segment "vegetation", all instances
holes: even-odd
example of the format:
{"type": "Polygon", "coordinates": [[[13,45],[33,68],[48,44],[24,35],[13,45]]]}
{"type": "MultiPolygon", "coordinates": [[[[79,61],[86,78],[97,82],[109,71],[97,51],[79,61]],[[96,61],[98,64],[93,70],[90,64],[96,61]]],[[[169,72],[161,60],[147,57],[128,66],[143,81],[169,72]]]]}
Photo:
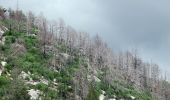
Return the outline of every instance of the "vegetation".
{"type": "Polygon", "coordinates": [[[139,58],[138,58],[136,53],[132,53],[128,52],[121,54],[114,55],[111,49],[103,42],[101,38],[97,35],[93,38],[88,37],[87,33],[77,33],[74,29],[69,26],[65,26],[64,22],[60,20],[57,25],[48,25],[46,19],[42,16],[35,17],[31,11],[27,16],[21,11],[14,11],[10,9],[8,17],[3,16],[3,19],[0,20],[0,30],[3,26],[8,28],[0,39],[1,42],[3,42],[1,38],[5,38],[5,42],[0,44],[0,61],[4,61],[7,63],[4,67],[1,63],[2,76],[1,74],[0,79],[0,99],[5,100],[27,100],[31,99],[29,92],[30,89],[41,91],[37,93],[42,100],[99,100],[103,90],[105,92],[104,96],[106,100],[112,98],[118,99],[122,99],[131,100],[133,96],[137,100],[149,100],[161,98],[168,100],[169,96],[168,94],[170,85],[167,81],[163,79],[159,79],[159,67],[155,64],[149,64],[144,62],[139,58]],[[151,66],[151,69],[148,68],[151,66]]]}

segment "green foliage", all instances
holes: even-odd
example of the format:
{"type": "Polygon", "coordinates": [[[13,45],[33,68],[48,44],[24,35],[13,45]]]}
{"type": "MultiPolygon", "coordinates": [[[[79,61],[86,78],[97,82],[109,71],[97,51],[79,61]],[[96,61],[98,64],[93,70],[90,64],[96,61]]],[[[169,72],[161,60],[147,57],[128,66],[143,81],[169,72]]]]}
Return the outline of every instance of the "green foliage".
{"type": "Polygon", "coordinates": [[[9,51],[9,46],[7,45],[0,45],[0,51],[4,52],[5,53],[8,49],[9,51]]]}
{"type": "Polygon", "coordinates": [[[25,44],[27,49],[31,49],[30,48],[32,49],[33,47],[37,47],[39,42],[37,38],[35,37],[29,36],[25,36],[27,37],[24,37],[25,44]]]}
{"type": "Polygon", "coordinates": [[[136,99],[134,100],[152,100],[152,97],[149,92],[142,91],[136,90],[130,85],[121,83],[119,81],[115,81],[111,84],[106,84],[106,83],[102,81],[99,85],[99,88],[102,90],[106,91],[107,97],[113,97],[111,96],[116,95],[118,99],[124,98],[126,99],[130,99],[130,96],[134,96],[136,99]]]}
{"type": "Polygon", "coordinates": [[[86,100],[99,100],[99,94],[92,85],[90,85],[89,92],[87,96],[86,100]]]}
{"type": "Polygon", "coordinates": [[[9,82],[9,79],[3,76],[0,76],[0,88],[9,84],[10,80],[9,82]]]}
{"type": "Polygon", "coordinates": [[[5,39],[6,37],[5,44],[8,45],[14,43],[15,43],[16,39],[14,36],[6,36],[5,39]]]}
{"type": "Polygon", "coordinates": [[[36,85],[36,88],[39,90],[44,91],[44,92],[48,90],[48,86],[47,85],[43,83],[40,83],[36,85]]]}

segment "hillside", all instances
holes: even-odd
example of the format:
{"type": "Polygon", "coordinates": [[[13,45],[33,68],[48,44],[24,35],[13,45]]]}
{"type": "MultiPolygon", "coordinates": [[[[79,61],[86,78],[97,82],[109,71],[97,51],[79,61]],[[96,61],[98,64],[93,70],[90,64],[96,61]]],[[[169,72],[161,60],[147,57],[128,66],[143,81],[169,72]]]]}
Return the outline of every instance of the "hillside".
{"type": "Polygon", "coordinates": [[[78,32],[70,26],[65,24],[64,21],[60,20],[58,22],[50,23],[47,20],[43,15],[36,16],[30,11],[27,15],[21,11],[16,11],[9,9],[7,12],[0,8],[0,63],[1,61],[0,70],[1,74],[0,79],[0,99],[3,100],[70,100],[170,100],[170,85],[165,78],[159,78],[159,67],[158,65],[145,62],[138,56],[136,52],[130,52],[128,51],[123,53],[115,54],[98,35],[92,38],[86,33],[82,32],[78,32]]]}

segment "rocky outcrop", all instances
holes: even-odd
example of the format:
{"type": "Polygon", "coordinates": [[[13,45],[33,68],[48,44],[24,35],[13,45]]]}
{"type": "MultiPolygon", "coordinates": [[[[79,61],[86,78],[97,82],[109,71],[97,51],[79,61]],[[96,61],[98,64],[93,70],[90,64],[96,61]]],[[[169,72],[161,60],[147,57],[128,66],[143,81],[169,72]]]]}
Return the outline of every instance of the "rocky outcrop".
{"type": "Polygon", "coordinates": [[[36,100],[40,97],[38,96],[42,93],[38,90],[31,89],[29,90],[28,91],[29,96],[30,94],[30,99],[32,100],[36,100]]]}
{"type": "Polygon", "coordinates": [[[2,37],[5,32],[8,31],[8,30],[9,29],[4,26],[0,26],[0,40],[2,40],[2,37]]]}
{"type": "Polygon", "coordinates": [[[58,68],[59,69],[65,65],[65,63],[66,65],[68,61],[69,62],[72,58],[72,56],[71,56],[66,53],[60,53],[56,55],[54,55],[55,57],[54,56],[50,65],[55,72],[58,72],[58,68]]]}
{"type": "Polygon", "coordinates": [[[29,72],[27,73],[23,71],[22,71],[19,76],[19,78],[24,80],[25,82],[25,84],[38,85],[36,84],[42,83],[46,85],[50,84],[49,83],[49,81],[45,79],[44,78],[43,76],[38,78],[40,79],[36,81],[31,78],[31,75],[34,75],[29,72]]]}
{"type": "Polygon", "coordinates": [[[7,62],[3,61],[1,61],[0,68],[0,77],[3,71],[4,71],[4,67],[6,66],[7,62]]]}
{"type": "Polygon", "coordinates": [[[12,50],[12,55],[16,55],[23,54],[26,52],[26,47],[25,49],[24,45],[18,43],[14,43],[13,45],[12,43],[12,47],[11,45],[13,52],[12,50]]]}
{"type": "Polygon", "coordinates": [[[99,100],[105,100],[105,91],[102,90],[102,94],[99,96],[99,100]]]}

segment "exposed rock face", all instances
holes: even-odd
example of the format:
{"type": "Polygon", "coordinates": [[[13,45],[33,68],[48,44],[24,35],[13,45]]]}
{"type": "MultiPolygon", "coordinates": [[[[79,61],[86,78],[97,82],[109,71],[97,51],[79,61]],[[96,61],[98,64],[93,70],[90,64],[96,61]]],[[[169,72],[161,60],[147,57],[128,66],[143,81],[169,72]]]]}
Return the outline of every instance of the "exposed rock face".
{"type": "Polygon", "coordinates": [[[8,31],[8,30],[9,29],[4,26],[0,26],[0,40],[2,40],[2,37],[5,32],[8,31]]]}
{"type": "Polygon", "coordinates": [[[54,58],[53,59],[53,63],[52,61],[51,66],[52,66],[56,67],[54,68],[53,69],[56,70],[56,72],[58,72],[55,68],[61,68],[64,64],[65,65],[70,59],[71,61],[71,56],[65,53],[59,53],[57,56],[56,54],[54,58]]]}
{"type": "Polygon", "coordinates": [[[58,59],[63,63],[67,61],[70,57],[71,56],[65,53],[61,53],[58,55],[58,59]]]}
{"type": "Polygon", "coordinates": [[[15,44],[12,44],[12,48],[13,50],[12,55],[16,55],[25,53],[26,52],[26,48],[24,47],[25,46],[17,43],[13,43],[15,44]]]}
{"type": "Polygon", "coordinates": [[[6,38],[4,37],[3,36],[1,41],[0,39],[0,44],[4,45],[5,43],[6,38]]]}
{"type": "Polygon", "coordinates": [[[48,80],[44,79],[41,79],[40,82],[44,84],[48,85],[49,81],[48,83],[48,80]]]}
{"type": "Polygon", "coordinates": [[[3,71],[4,71],[4,67],[6,66],[7,62],[3,61],[1,61],[0,68],[0,77],[3,71]]]}
{"type": "Polygon", "coordinates": [[[99,100],[104,100],[105,98],[104,93],[105,95],[105,91],[102,91],[102,93],[99,97],[99,100]]]}
{"type": "Polygon", "coordinates": [[[6,67],[5,66],[7,63],[8,62],[2,61],[1,62],[2,67],[6,67]]]}
{"type": "Polygon", "coordinates": [[[1,75],[3,71],[3,70],[0,69],[0,77],[1,75]]]}
{"type": "Polygon", "coordinates": [[[4,33],[4,32],[1,28],[0,31],[0,39],[4,33]]]}
{"type": "Polygon", "coordinates": [[[25,72],[23,70],[19,76],[19,78],[20,78],[24,80],[26,84],[36,85],[40,83],[42,83],[46,85],[50,84],[49,83],[48,80],[44,79],[43,75],[39,80],[40,81],[36,81],[32,80],[31,75],[30,77],[31,73],[29,71],[28,74],[25,72]],[[30,80],[27,80],[28,79],[30,80]]]}
{"type": "Polygon", "coordinates": [[[29,74],[28,74],[25,72],[23,70],[19,76],[21,78],[25,80],[26,78],[30,78],[29,74]]]}
{"type": "Polygon", "coordinates": [[[117,100],[114,98],[109,98],[111,99],[107,99],[110,100],[117,100]]]}
{"type": "Polygon", "coordinates": [[[38,90],[30,89],[32,90],[28,90],[28,94],[31,96],[31,100],[37,100],[38,99],[41,92],[38,90]]]}

